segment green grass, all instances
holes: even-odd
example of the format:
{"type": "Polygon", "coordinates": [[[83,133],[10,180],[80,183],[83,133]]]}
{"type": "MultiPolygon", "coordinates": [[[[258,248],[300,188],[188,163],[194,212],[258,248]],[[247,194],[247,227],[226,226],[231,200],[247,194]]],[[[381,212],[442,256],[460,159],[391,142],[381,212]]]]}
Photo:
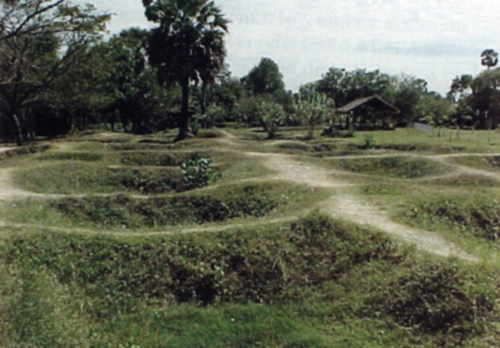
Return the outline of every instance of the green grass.
{"type": "Polygon", "coordinates": [[[450,172],[453,167],[441,164],[421,157],[405,156],[396,156],[392,157],[368,158],[330,159],[324,159],[323,163],[327,164],[337,169],[363,174],[383,176],[395,178],[409,178],[407,179],[419,178],[427,176],[444,174],[450,172]]]}
{"type": "Polygon", "coordinates": [[[45,161],[71,160],[76,161],[80,161],[95,162],[102,161],[104,157],[103,154],[98,153],[84,152],[59,152],[57,153],[52,153],[44,155],[37,157],[38,160],[45,161]]]}
{"type": "Polygon", "coordinates": [[[140,166],[180,166],[182,163],[192,159],[196,159],[202,157],[207,157],[207,153],[197,152],[168,152],[164,151],[158,152],[142,151],[144,152],[125,152],[121,154],[120,162],[125,165],[140,166]]]}
{"type": "Polygon", "coordinates": [[[457,164],[475,168],[483,169],[493,171],[500,171],[500,156],[461,156],[459,157],[455,157],[448,159],[457,164]]]}
{"type": "Polygon", "coordinates": [[[22,227],[0,227],[0,347],[160,348],[169,347],[493,347],[500,341],[498,314],[500,214],[496,181],[474,175],[445,176],[453,173],[455,163],[496,172],[498,158],[463,157],[450,159],[450,166],[424,157],[406,155],[463,152],[500,152],[499,147],[490,145],[499,134],[482,132],[462,132],[461,137],[431,137],[411,129],[392,132],[359,132],[355,139],[334,139],[319,137],[319,128],[312,140],[303,140],[304,129],[283,127],[279,142],[252,139],[266,136],[248,129],[224,129],[235,135],[235,147],[216,138],[222,136],[218,130],[203,131],[202,137],[172,144],[173,132],[138,137],[122,133],[77,135],[55,145],[61,150],[41,154],[0,158],[0,166],[16,168],[12,180],[24,189],[36,192],[75,194],[112,194],[44,200],[38,198],[2,202],[0,220],[20,223],[22,227]],[[378,231],[313,214],[292,223],[264,224],[271,219],[301,217],[304,211],[323,207],[321,202],[335,194],[352,194],[384,210],[400,223],[434,231],[483,261],[474,263],[428,255],[404,246],[378,231]],[[266,178],[274,173],[255,157],[243,154],[247,152],[295,153],[297,161],[347,172],[336,175],[340,181],[357,185],[347,190],[318,189],[266,178]],[[183,192],[180,164],[198,154],[209,155],[222,179],[199,190],[183,192]],[[393,157],[340,159],[323,158],[348,154],[364,155],[383,154],[393,157]],[[360,150],[364,135],[372,135],[376,150],[360,150]],[[211,232],[183,234],[179,232],[202,224],[211,232]],[[83,229],[56,233],[54,227],[83,229]],[[167,232],[173,234],[152,236],[146,232],[167,232]],[[150,195],[140,199],[133,194],[150,195]]]}
{"type": "Polygon", "coordinates": [[[387,237],[376,232],[316,215],[312,215],[295,223],[258,229],[252,228],[219,233],[126,239],[122,238],[14,231],[2,244],[1,264],[10,268],[0,288],[3,300],[0,304],[0,339],[8,346],[92,347],[124,346],[157,347],[242,347],[255,346],[306,347],[466,346],[487,347],[485,338],[496,337],[494,331],[498,281],[494,274],[479,265],[467,265],[453,259],[442,261],[417,258],[411,250],[401,248],[387,237]]]}
{"type": "Polygon", "coordinates": [[[39,224],[51,226],[122,230],[160,229],[178,225],[194,225],[221,222],[236,218],[240,219],[264,217],[270,214],[283,215],[297,210],[302,211],[324,197],[327,193],[323,192],[312,193],[308,187],[276,182],[268,182],[257,184],[240,184],[214,190],[204,190],[193,193],[165,197],[161,196],[145,199],[122,195],[106,197],[92,196],[81,198],[63,198],[42,202],[38,199],[18,201],[4,204],[3,210],[7,213],[5,220],[16,223],[39,224]]]}
{"type": "Polygon", "coordinates": [[[37,153],[46,151],[50,149],[50,145],[31,145],[13,149],[6,152],[0,153],[0,162],[6,160],[23,156],[37,153]]]}
{"type": "Polygon", "coordinates": [[[498,204],[500,197],[496,194],[477,193],[473,195],[469,194],[450,194],[431,197],[428,196],[403,205],[398,215],[408,223],[432,230],[444,228],[460,233],[472,235],[481,238],[496,242],[500,241],[500,208],[498,204]]]}
{"type": "Polygon", "coordinates": [[[63,194],[102,193],[124,192],[149,193],[166,193],[174,191],[181,185],[181,174],[179,168],[163,169],[131,169],[116,167],[110,167],[74,162],[59,164],[54,164],[22,169],[16,172],[15,183],[22,188],[29,191],[40,193],[63,194]]]}

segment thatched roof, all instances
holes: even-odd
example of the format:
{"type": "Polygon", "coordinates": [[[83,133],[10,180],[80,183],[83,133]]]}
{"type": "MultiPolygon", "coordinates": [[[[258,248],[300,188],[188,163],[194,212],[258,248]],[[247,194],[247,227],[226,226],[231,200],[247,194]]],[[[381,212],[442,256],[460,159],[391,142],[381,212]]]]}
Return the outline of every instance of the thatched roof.
{"type": "Polygon", "coordinates": [[[394,106],[380,98],[375,96],[357,99],[343,106],[336,111],[339,113],[349,113],[359,107],[363,105],[368,105],[377,111],[381,111],[391,113],[400,113],[400,110],[394,106]]]}

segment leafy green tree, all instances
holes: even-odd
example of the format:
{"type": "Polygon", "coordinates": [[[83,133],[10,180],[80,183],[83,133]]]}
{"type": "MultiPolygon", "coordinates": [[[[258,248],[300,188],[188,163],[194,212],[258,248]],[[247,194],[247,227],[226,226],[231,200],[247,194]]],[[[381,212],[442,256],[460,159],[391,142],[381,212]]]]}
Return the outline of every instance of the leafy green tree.
{"type": "Polygon", "coordinates": [[[148,32],[137,28],[132,28],[122,31],[119,35],[112,38],[103,48],[107,49],[107,61],[108,67],[107,80],[108,92],[112,98],[112,102],[108,109],[118,111],[124,124],[132,123],[131,132],[137,134],[151,130],[153,118],[157,110],[161,93],[155,77],[156,72],[154,68],[148,64],[146,54],[148,32]]]}
{"type": "Polygon", "coordinates": [[[498,54],[495,50],[491,49],[486,49],[482,52],[481,57],[481,63],[483,66],[487,66],[488,70],[492,67],[496,66],[498,63],[498,54]]]}
{"type": "Polygon", "coordinates": [[[433,126],[438,127],[438,131],[437,135],[440,136],[441,134],[441,127],[452,122],[453,122],[452,117],[454,110],[452,106],[450,101],[441,97],[442,96],[435,92],[428,92],[422,96],[418,103],[416,107],[416,111],[419,117],[419,120],[424,120],[433,126]]]}
{"type": "MultiPolygon", "coordinates": [[[[299,95],[294,103],[295,115],[296,119],[303,125],[307,127],[308,131],[307,137],[313,138],[315,126],[327,121],[332,121],[334,113],[334,104],[326,95],[315,92],[308,91],[308,92],[299,95]]],[[[301,92],[306,89],[301,88],[301,92]]]]}
{"type": "Polygon", "coordinates": [[[264,130],[268,135],[268,139],[274,139],[279,128],[285,122],[286,116],[285,110],[281,104],[275,102],[261,101],[257,108],[258,113],[264,130]]]}
{"type": "Polygon", "coordinates": [[[280,73],[278,65],[270,58],[261,58],[260,64],[251,69],[248,75],[242,78],[241,81],[245,89],[249,94],[254,96],[269,95],[273,95],[277,93],[281,93],[285,91],[285,88],[283,80],[283,75],[280,73]]]}
{"type": "Polygon", "coordinates": [[[428,93],[426,80],[407,75],[400,75],[391,77],[387,88],[382,95],[383,98],[398,108],[402,112],[397,116],[396,123],[402,125],[406,123],[418,120],[422,116],[418,111],[418,106],[424,96],[428,93]]]}
{"type": "Polygon", "coordinates": [[[23,129],[27,128],[27,123],[23,116],[23,110],[31,104],[38,100],[43,93],[80,61],[81,56],[79,52],[93,42],[99,39],[105,28],[105,24],[109,19],[109,15],[96,15],[92,4],[85,7],[70,4],[68,0],[19,0],[17,1],[1,1],[0,9],[0,112],[8,118],[15,134],[17,144],[22,145],[24,141],[23,129]]]}
{"type": "Polygon", "coordinates": [[[389,78],[386,74],[382,74],[379,70],[367,71],[363,69],[359,69],[349,72],[344,69],[330,68],[328,72],[317,82],[317,91],[325,94],[334,101],[336,106],[340,107],[359,98],[382,94],[389,84],[389,78]]]}
{"type": "Polygon", "coordinates": [[[149,37],[148,54],[150,63],[157,68],[157,76],[161,85],[171,85],[178,82],[182,92],[182,99],[179,123],[179,132],[175,140],[177,141],[185,139],[190,133],[190,122],[192,114],[189,107],[190,82],[208,84],[213,83],[216,73],[223,65],[225,57],[224,35],[227,31],[227,20],[213,1],[205,0],[142,0],[146,10],[146,18],[151,21],[160,25],[152,30],[149,37]]]}
{"type": "Polygon", "coordinates": [[[460,100],[465,97],[469,96],[472,92],[471,87],[474,79],[472,75],[464,74],[453,79],[452,83],[450,87],[450,90],[447,95],[448,99],[456,102],[460,100]]]}
{"type": "Polygon", "coordinates": [[[227,65],[224,68],[220,70],[215,79],[215,83],[207,87],[205,99],[203,95],[203,88],[199,88],[195,90],[196,95],[196,99],[200,101],[199,111],[202,119],[204,114],[202,106],[204,101],[206,105],[206,114],[210,113],[210,115],[204,115],[213,120],[213,112],[216,108],[220,113],[216,116],[217,122],[234,121],[235,119],[235,109],[239,101],[245,93],[243,86],[240,81],[240,79],[232,77],[227,65]]]}

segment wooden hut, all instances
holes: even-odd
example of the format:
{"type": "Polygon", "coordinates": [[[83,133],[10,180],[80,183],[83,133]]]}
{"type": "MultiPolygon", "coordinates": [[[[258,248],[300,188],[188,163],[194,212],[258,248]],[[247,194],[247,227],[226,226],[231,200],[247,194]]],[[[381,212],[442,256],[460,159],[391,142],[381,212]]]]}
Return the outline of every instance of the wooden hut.
{"type": "Polygon", "coordinates": [[[375,127],[378,121],[382,121],[382,127],[389,127],[389,125],[393,124],[393,115],[401,113],[399,109],[382,99],[376,96],[357,99],[347,104],[336,110],[338,114],[345,115],[345,128],[348,129],[352,126],[355,127],[357,121],[361,119],[364,121],[371,121],[375,127]]]}

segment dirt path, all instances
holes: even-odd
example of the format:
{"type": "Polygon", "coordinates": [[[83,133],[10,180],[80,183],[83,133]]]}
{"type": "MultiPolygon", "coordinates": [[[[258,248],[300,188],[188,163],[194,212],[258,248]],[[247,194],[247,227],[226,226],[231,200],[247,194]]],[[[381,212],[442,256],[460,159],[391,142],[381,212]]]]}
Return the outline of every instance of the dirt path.
{"type": "Polygon", "coordinates": [[[0,153],[4,153],[9,151],[12,150],[17,149],[14,147],[0,147],[0,153]]]}
{"type": "MultiPolygon", "coordinates": [[[[325,202],[321,202],[321,210],[334,217],[381,230],[402,240],[414,244],[419,249],[443,256],[456,256],[466,260],[473,261],[478,260],[459,249],[455,245],[436,234],[431,232],[413,228],[391,221],[385,212],[380,210],[352,194],[341,193],[333,196],[325,202]]],[[[261,154],[253,153],[254,156],[262,158],[267,167],[278,172],[277,176],[285,180],[318,188],[336,188],[353,186],[351,184],[334,179],[330,176],[332,172],[313,165],[300,163],[289,156],[276,154],[261,154]]]]}
{"type": "Polygon", "coordinates": [[[267,219],[266,218],[257,220],[251,224],[247,222],[237,223],[231,223],[223,225],[204,226],[196,227],[185,227],[181,228],[173,226],[170,230],[166,231],[138,232],[131,231],[123,232],[115,230],[110,230],[102,231],[98,229],[70,228],[47,226],[32,224],[8,223],[0,221],[0,228],[33,228],[60,233],[74,234],[97,235],[117,236],[128,237],[167,236],[182,233],[210,233],[223,231],[236,230],[244,228],[277,224],[288,223],[298,220],[298,217],[283,217],[285,218],[267,219]]]}

